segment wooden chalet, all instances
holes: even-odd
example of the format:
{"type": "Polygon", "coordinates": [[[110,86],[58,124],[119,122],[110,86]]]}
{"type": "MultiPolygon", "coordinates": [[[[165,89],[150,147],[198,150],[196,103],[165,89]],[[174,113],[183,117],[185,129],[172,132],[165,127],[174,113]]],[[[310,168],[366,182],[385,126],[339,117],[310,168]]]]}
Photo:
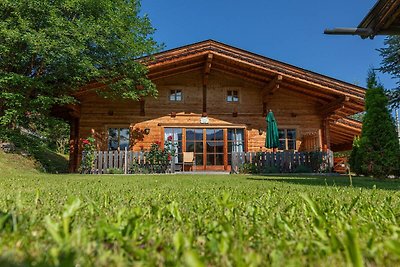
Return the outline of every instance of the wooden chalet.
{"type": "Polygon", "coordinates": [[[124,149],[135,151],[147,150],[154,141],[164,142],[169,136],[178,144],[177,165],[182,161],[182,152],[195,152],[197,169],[206,170],[229,170],[233,152],[246,152],[265,151],[266,126],[265,117],[269,110],[273,111],[277,120],[280,136],[280,150],[307,151],[333,150],[338,151],[351,149],[353,138],[361,133],[361,124],[348,116],[364,110],[365,88],[341,81],[218,42],[212,40],[208,40],[155,54],[151,57],[142,59],[149,69],[148,77],[156,84],[159,93],[157,98],[147,97],[140,101],[112,100],[101,98],[92,90],[96,85],[91,86],[75,94],[81,104],[70,107],[71,134],[70,171],[76,171],[81,157],[82,147],[82,139],[92,135],[96,138],[98,149],[102,151],[124,149]]]}

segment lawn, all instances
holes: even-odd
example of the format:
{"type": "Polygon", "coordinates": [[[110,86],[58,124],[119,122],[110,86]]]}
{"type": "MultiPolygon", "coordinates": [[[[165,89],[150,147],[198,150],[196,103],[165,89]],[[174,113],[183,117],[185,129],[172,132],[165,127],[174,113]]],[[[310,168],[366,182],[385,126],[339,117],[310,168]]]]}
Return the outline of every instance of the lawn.
{"type": "Polygon", "coordinates": [[[320,266],[343,266],[347,265],[392,266],[400,264],[400,214],[399,181],[380,181],[364,178],[354,178],[353,187],[349,187],[347,177],[285,177],[230,175],[157,175],[140,176],[52,175],[32,171],[12,172],[0,172],[0,265],[40,265],[113,266],[139,265],[144,266],[291,266],[307,265],[320,266]]]}

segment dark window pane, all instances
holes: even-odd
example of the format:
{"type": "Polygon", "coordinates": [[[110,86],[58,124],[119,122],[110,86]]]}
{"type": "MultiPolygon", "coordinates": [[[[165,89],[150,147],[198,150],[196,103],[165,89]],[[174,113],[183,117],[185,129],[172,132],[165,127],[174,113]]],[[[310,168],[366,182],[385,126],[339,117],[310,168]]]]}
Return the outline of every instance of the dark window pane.
{"type": "Polygon", "coordinates": [[[194,140],[194,129],[187,129],[186,132],[186,140],[194,140]]]}
{"type": "Polygon", "coordinates": [[[195,142],[195,152],[198,153],[203,153],[203,142],[195,142]]]}
{"type": "Polygon", "coordinates": [[[188,141],[186,143],[186,151],[189,152],[194,152],[194,142],[188,141]]]}
{"type": "Polygon", "coordinates": [[[215,140],[219,141],[223,141],[223,129],[215,129],[215,140]]]}
{"type": "Polygon", "coordinates": [[[281,150],[285,150],[286,149],[285,145],[286,147],[285,140],[279,140],[279,147],[277,147],[281,150]]]}
{"type": "Polygon", "coordinates": [[[218,165],[224,165],[223,158],[223,154],[216,154],[215,157],[215,164],[218,165]]]}
{"type": "Polygon", "coordinates": [[[206,129],[206,139],[207,141],[211,140],[215,140],[215,129],[206,129]]]}
{"type": "Polygon", "coordinates": [[[182,153],[182,142],[179,142],[175,143],[177,146],[178,153],[182,153]]]}
{"type": "Polygon", "coordinates": [[[108,150],[117,150],[119,145],[118,144],[118,129],[114,128],[110,128],[108,131],[108,150]]]}
{"type": "Polygon", "coordinates": [[[287,132],[287,138],[290,139],[296,139],[296,130],[294,129],[288,129],[287,132]]]}
{"type": "Polygon", "coordinates": [[[203,140],[203,129],[195,129],[195,136],[196,140],[201,141],[203,140]]]}
{"type": "Polygon", "coordinates": [[[296,149],[296,141],[294,140],[288,140],[288,148],[289,150],[293,150],[296,149]]]}
{"type": "Polygon", "coordinates": [[[233,144],[232,142],[228,142],[228,153],[231,153],[233,149],[232,150],[233,144]]]}
{"type": "Polygon", "coordinates": [[[195,154],[195,162],[196,160],[195,164],[198,166],[204,165],[203,164],[203,154],[195,154]]]}
{"type": "Polygon", "coordinates": [[[207,154],[207,165],[215,165],[215,154],[207,154]]]}
{"type": "Polygon", "coordinates": [[[174,132],[177,137],[177,140],[174,140],[177,141],[179,140],[180,142],[182,139],[182,135],[183,137],[182,133],[182,129],[178,128],[176,128],[175,127],[174,132]]]}
{"type": "Polygon", "coordinates": [[[216,153],[224,153],[224,148],[223,150],[224,146],[223,148],[224,143],[222,142],[215,142],[215,149],[216,153]]]}
{"type": "Polygon", "coordinates": [[[228,137],[227,135],[228,141],[234,140],[235,133],[235,129],[228,129],[228,135],[227,133],[228,137]]]}
{"type": "Polygon", "coordinates": [[[206,147],[207,153],[215,153],[215,142],[206,142],[207,149],[206,147]]]}
{"type": "Polygon", "coordinates": [[[284,129],[280,129],[278,130],[279,138],[279,139],[283,139],[286,138],[285,135],[285,130],[284,129]]]}

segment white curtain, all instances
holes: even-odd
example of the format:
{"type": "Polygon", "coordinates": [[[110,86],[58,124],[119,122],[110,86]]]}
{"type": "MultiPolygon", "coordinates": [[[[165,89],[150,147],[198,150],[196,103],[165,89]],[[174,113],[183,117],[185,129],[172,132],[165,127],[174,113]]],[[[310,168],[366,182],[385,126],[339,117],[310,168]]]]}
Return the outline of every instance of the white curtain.
{"type": "Polygon", "coordinates": [[[232,152],[242,152],[244,151],[243,136],[243,129],[234,129],[236,130],[232,131],[233,136],[232,137],[233,140],[232,145],[232,152]]]}

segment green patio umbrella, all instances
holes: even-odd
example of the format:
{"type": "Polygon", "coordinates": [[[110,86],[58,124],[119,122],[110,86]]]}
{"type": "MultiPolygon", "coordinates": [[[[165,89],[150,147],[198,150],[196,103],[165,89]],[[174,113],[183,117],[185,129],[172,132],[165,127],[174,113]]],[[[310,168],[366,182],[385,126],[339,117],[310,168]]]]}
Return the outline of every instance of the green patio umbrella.
{"type": "Polygon", "coordinates": [[[272,111],[270,110],[266,118],[267,126],[267,135],[265,143],[265,147],[268,148],[277,148],[279,145],[279,137],[277,124],[276,120],[272,111]]]}

